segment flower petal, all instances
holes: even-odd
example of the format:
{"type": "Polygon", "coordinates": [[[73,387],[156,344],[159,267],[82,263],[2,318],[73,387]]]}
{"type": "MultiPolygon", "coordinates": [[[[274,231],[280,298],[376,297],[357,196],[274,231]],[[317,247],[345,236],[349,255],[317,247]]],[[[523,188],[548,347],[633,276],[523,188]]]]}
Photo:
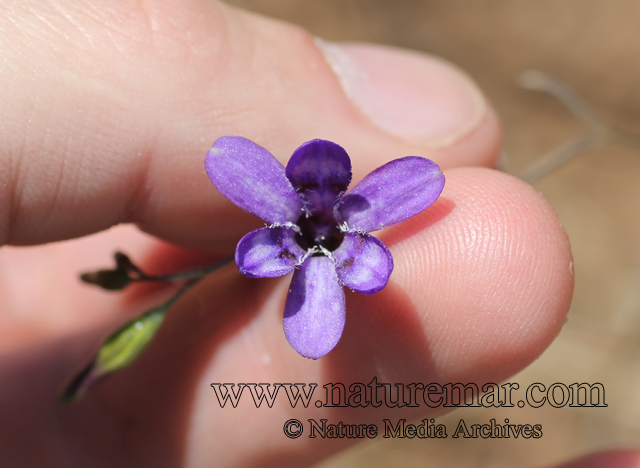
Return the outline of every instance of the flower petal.
{"type": "Polygon", "coordinates": [[[329,141],[316,139],[305,143],[295,150],[286,168],[286,175],[297,191],[307,203],[307,207],[312,214],[323,213],[328,217],[333,217],[333,209],[337,196],[346,190],[351,180],[351,162],[345,150],[337,144],[329,141]]]}
{"type": "Polygon", "coordinates": [[[393,260],[390,252],[383,242],[370,235],[355,232],[346,234],[342,243],[332,254],[336,263],[335,267],[339,279],[343,284],[351,289],[364,294],[372,294],[379,291],[385,287],[393,268],[393,260]]]}
{"type": "Polygon", "coordinates": [[[235,258],[239,271],[247,277],[277,277],[285,275],[292,271],[306,253],[298,245],[295,239],[295,232],[292,228],[280,227],[266,227],[251,232],[244,236],[239,242],[236,249],[235,258]]]}
{"type": "Polygon", "coordinates": [[[338,207],[339,221],[346,221],[349,231],[357,231],[370,232],[401,222],[419,213],[431,205],[439,196],[444,186],[445,178],[437,164],[425,158],[412,156],[391,161],[371,172],[346,195],[342,199],[342,204],[338,207]]]}
{"type": "Polygon", "coordinates": [[[205,167],[208,175],[215,186],[226,198],[241,208],[259,217],[269,223],[279,223],[294,222],[301,216],[303,203],[286,177],[284,167],[267,150],[245,138],[237,137],[221,137],[214,143],[213,148],[206,154],[205,167]]]}
{"type": "Polygon", "coordinates": [[[286,337],[293,348],[301,355],[313,359],[317,359],[329,353],[339,341],[345,324],[345,295],[336,275],[332,258],[323,257],[309,257],[294,273],[285,305],[283,324],[286,337]]]}

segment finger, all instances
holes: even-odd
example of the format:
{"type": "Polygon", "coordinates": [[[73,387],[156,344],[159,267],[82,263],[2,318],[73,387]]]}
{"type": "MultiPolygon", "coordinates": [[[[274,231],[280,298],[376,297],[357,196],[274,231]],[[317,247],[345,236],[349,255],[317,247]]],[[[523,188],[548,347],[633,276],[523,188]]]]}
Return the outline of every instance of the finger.
{"type": "MultiPolygon", "coordinates": [[[[8,422],[32,413],[40,415],[40,425],[27,427],[32,440],[44,439],[53,422],[62,427],[71,453],[83,453],[82,446],[111,457],[140,460],[152,459],[195,466],[276,466],[314,462],[358,439],[308,439],[309,419],[384,427],[383,419],[435,417],[448,408],[367,406],[362,408],[315,407],[315,399],[324,399],[322,385],[329,383],[369,383],[374,378],[387,383],[472,383],[499,382],[533,361],[554,338],[564,322],[572,291],[571,255],[567,237],[550,205],[534,190],[515,178],[484,169],[456,169],[446,173],[448,181],[441,199],[433,207],[405,223],[387,230],[384,239],[394,256],[395,268],[387,288],[371,297],[348,293],[346,329],[340,343],[328,356],[316,361],[302,359],[287,344],[282,329],[282,315],[289,279],[246,279],[230,268],[199,287],[172,310],[157,340],[132,367],[107,381],[76,406],[61,411],[46,401],[63,383],[63,374],[71,375],[80,365],[77,352],[85,338],[68,339],[26,359],[17,355],[0,363],[12,379],[2,393],[8,422]],[[272,408],[256,408],[248,392],[236,407],[220,407],[210,383],[319,383],[309,408],[291,407],[283,391],[272,408]],[[303,421],[306,434],[295,441],[285,437],[281,427],[290,417],[303,421]],[[123,432],[134,442],[119,446],[123,432]]],[[[5,435],[10,447],[19,446],[11,443],[20,432],[5,435]]]]}
{"type": "Polygon", "coordinates": [[[12,66],[2,68],[3,105],[0,109],[0,244],[34,244],[84,235],[123,222],[135,222],[147,232],[193,248],[212,248],[228,253],[247,227],[260,223],[231,205],[212,186],[203,169],[203,157],[215,139],[224,135],[240,135],[257,141],[284,161],[300,143],[315,138],[332,139],[344,146],[354,159],[355,181],[385,161],[408,155],[424,155],[446,166],[465,164],[491,165],[500,145],[496,118],[475,85],[454,66],[426,55],[369,45],[320,45],[313,37],[293,26],[240,12],[220,3],[188,0],[176,11],[174,3],[161,0],[112,2],[101,0],[80,3],[64,0],[56,3],[22,2],[0,12],[4,58],[12,66]]]}
{"type": "Polygon", "coordinates": [[[562,465],[558,468],[598,468],[602,467],[613,468],[637,468],[640,463],[640,452],[633,450],[612,450],[603,452],[589,454],[562,465]]]}
{"type": "Polygon", "coordinates": [[[113,252],[122,251],[131,254],[131,259],[148,274],[162,274],[188,270],[215,263],[216,259],[199,252],[177,247],[142,233],[131,225],[122,225],[104,232],[67,242],[60,242],[26,248],[5,246],[0,251],[0,353],[54,336],[63,336],[71,333],[105,326],[114,327],[127,318],[163,301],[171,291],[166,284],[156,283],[131,284],[122,292],[104,291],[79,281],[79,273],[114,268],[113,252]]]}
{"type": "MultiPolygon", "coordinates": [[[[437,416],[445,407],[394,408],[369,406],[353,410],[341,407],[296,409],[284,404],[269,414],[248,406],[233,412],[220,408],[206,384],[214,382],[253,382],[257,371],[267,382],[318,382],[320,386],[332,382],[369,384],[374,376],[381,382],[409,384],[413,382],[474,383],[500,382],[532,362],[553,340],[563,324],[571,299],[573,280],[569,242],[552,208],[538,193],[517,179],[487,170],[459,169],[446,172],[447,184],[440,201],[423,214],[386,231],[383,240],[389,245],[396,266],[386,289],[372,296],[348,294],[346,330],[337,348],[318,363],[300,359],[281,337],[281,310],[288,284],[273,287],[271,294],[262,290],[258,297],[266,303],[262,313],[245,316],[246,324],[235,338],[227,338],[211,352],[212,360],[202,373],[194,406],[199,416],[197,425],[192,426],[193,452],[204,459],[209,450],[203,445],[206,438],[233,423],[250,425],[255,435],[273,433],[256,452],[244,452],[242,462],[250,464],[259,459],[265,446],[282,453],[282,457],[322,457],[342,447],[343,441],[308,439],[294,446],[279,433],[276,421],[281,424],[293,416],[303,422],[308,433],[308,419],[355,424],[374,423],[383,428],[383,418],[410,420],[437,416]]],[[[227,444],[242,444],[243,438],[236,437],[227,444]]],[[[324,398],[321,386],[318,398],[324,398]]]]}

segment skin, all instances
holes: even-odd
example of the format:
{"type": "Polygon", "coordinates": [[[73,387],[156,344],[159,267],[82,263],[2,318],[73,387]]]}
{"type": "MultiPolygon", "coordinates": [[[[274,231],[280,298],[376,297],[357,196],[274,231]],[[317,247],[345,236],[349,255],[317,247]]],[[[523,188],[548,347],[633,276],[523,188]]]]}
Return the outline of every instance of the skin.
{"type": "Polygon", "coordinates": [[[553,209],[534,189],[514,178],[489,169],[500,149],[500,130],[491,108],[474,128],[444,148],[412,144],[378,129],[349,101],[312,37],[294,26],[251,15],[218,3],[186,0],[179,7],[162,0],[108,2],[98,1],[3,2],[0,8],[3,104],[0,109],[0,243],[11,246],[37,245],[88,235],[122,223],[133,223],[146,235],[130,227],[117,228],[85,240],[27,248],[4,247],[1,254],[0,319],[0,458],[10,466],[280,466],[313,463],[345,447],[348,441],[284,438],[281,425],[290,418],[379,424],[384,417],[415,419],[437,415],[422,408],[406,410],[322,408],[293,408],[280,398],[272,410],[241,403],[236,409],[218,407],[210,382],[369,382],[373,376],[388,382],[500,382],[532,362],[558,334],[570,304],[573,282],[569,241],[553,209]],[[444,168],[447,181],[442,197],[431,208],[407,222],[378,233],[394,255],[395,269],[387,289],[371,297],[347,292],[347,325],[341,342],[333,352],[319,361],[304,360],[284,340],[281,319],[289,278],[252,280],[228,267],[206,279],[176,304],[154,342],[135,364],[101,384],[81,402],[62,408],[54,397],[114,326],[167,296],[166,288],[136,286],[117,296],[78,285],[76,273],[105,265],[110,251],[122,245],[144,269],[161,272],[203,265],[231,254],[239,238],[262,223],[233,206],[214,189],[203,170],[204,155],[217,136],[243,135],[261,144],[284,162],[301,142],[320,137],[339,142],[352,156],[355,182],[386,161],[414,153],[433,159],[444,168]]]}

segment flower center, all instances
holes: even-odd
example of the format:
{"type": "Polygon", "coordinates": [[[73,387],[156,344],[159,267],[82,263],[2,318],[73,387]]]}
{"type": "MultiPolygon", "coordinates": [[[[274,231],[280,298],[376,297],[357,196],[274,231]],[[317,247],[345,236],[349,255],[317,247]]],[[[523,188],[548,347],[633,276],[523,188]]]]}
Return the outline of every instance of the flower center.
{"type": "Polygon", "coordinates": [[[302,249],[307,250],[316,246],[325,248],[329,251],[333,251],[340,246],[344,238],[344,234],[339,228],[335,220],[336,219],[317,216],[316,215],[308,217],[304,215],[298,219],[296,224],[300,228],[301,232],[295,236],[298,244],[302,249]]]}

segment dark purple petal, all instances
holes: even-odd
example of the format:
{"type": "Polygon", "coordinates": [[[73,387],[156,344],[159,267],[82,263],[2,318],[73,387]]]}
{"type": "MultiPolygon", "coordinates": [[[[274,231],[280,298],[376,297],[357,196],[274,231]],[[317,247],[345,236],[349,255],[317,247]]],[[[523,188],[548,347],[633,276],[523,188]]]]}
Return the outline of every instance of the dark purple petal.
{"type": "Polygon", "coordinates": [[[346,221],[349,231],[357,231],[370,232],[401,222],[419,213],[431,205],[439,196],[444,186],[445,178],[437,164],[425,158],[411,156],[391,161],[371,172],[346,195],[342,198],[342,202],[338,209],[340,222],[346,221]]]}
{"type": "Polygon", "coordinates": [[[277,277],[285,275],[291,272],[305,254],[295,241],[295,232],[292,228],[280,227],[266,227],[251,232],[243,237],[237,245],[235,256],[236,263],[240,272],[249,277],[277,277]]]}
{"type": "Polygon", "coordinates": [[[286,177],[284,167],[267,150],[245,138],[237,137],[221,137],[214,143],[213,147],[207,154],[205,161],[206,171],[216,188],[228,199],[241,208],[257,216],[268,223],[279,223],[294,222],[301,216],[303,203],[286,177]]]}
{"type": "Polygon", "coordinates": [[[339,341],[345,324],[345,297],[343,289],[336,275],[333,260],[327,257],[309,257],[304,262],[294,273],[285,305],[283,324],[286,337],[293,348],[301,355],[313,359],[317,359],[329,353],[339,341]]]}
{"type": "Polygon", "coordinates": [[[393,268],[393,260],[391,254],[383,242],[370,235],[354,232],[346,234],[342,243],[332,254],[335,260],[335,267],[339,279],[343,284],[351,289],[364,294],[372,294],[379,291],[385,287],[393,268]]]}
{"type": "Polygon", "coordinates": [[[307,203],[308,208],[312,214],[322,213],[327,217],[333,217],[333,207],[337,196],[342,192],[346,191],[351,180],[351,161],[343,148],[333,142],[317,139],[305,143],[295,150],[286,168],[286,176],[297,191],[307,203]]]}

